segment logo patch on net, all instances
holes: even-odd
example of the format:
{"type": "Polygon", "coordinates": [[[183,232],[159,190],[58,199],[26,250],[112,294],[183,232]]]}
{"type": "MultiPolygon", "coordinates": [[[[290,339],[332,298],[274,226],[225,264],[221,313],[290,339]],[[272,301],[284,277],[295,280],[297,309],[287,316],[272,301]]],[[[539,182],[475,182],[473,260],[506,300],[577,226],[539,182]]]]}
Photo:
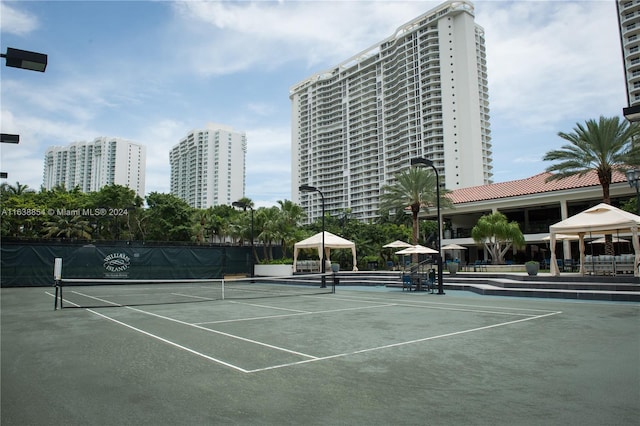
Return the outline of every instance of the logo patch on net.
{"type": "Polygon", "coordinates": [[[106,256],[103,264],[105,269],[110,272],[121,272],[125,271],[129,268],[130,264],[130,258],[126,254],[122,253],[113,253],[106,256]]]}

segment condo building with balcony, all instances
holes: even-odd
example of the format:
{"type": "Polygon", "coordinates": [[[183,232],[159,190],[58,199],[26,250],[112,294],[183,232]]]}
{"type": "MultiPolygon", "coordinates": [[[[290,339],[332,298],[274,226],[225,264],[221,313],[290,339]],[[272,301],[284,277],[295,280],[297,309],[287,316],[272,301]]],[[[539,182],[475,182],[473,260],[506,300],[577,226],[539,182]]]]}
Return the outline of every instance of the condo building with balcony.
{"type": "Polygon", "coordinates": [[[627,107],[623,109],[623,114],[631,121],[636,121],[640,120],[640,0],[619,0],[616,2],[619,27],[627,95],[627,107]]]}
{"type": "Polygon", "coordinates": [[[321,199],[312,193],[300,193],[298,189],[301,184],[312,185],[323,192],[327,214],[349,209],[353,218],[371,221],[379,216],[379,202],[382,185],[393,183],[394,175],[410,167],[410,158],[423,157],[433,161],[441,179],[441,185],[451,190],[492,183],[492,163],[487,72],[483,29],[474,22],[473,4],[466,1],[449,1],[399,27],[393,35],[329,69],[313,75],[289,88],[292,110],[292,199],[308,212],[308,220],[313,221],[321,215],[321,199]]]}
{"type": "Polygon", "coordinates": [[[245,188],[245,161],[247,146],[247,138],[244,132],[235,131],[232,127],[210,123],[203,129],[192,130],[176,145],[170,151],[170,192],[187,202],[192,208],[206,208],[219,205],[228,205],[244,196],[245,188]]]}
{"type": "Polygon", "coordinates": [[[104,186],[114,184],[125,186],[135,191],[138,196],[145,197],[146,146],[119,138],[107,137],[99,137],[89,142],[75,142],[65,146],[57,146],[49,147],[45,153],[43,179],[43,187],[49,190],[57,186],[63,186],[68,189],[79,187],[81,191],[87,192],[99,191],[104,186]]]}

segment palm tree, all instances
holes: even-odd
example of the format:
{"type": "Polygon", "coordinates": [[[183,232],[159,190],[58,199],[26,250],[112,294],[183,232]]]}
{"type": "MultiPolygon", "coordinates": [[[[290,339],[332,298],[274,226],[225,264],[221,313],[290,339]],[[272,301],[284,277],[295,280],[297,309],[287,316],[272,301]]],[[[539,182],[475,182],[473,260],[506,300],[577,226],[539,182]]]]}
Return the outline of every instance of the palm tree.
{"type": "Polygon", "coordinates": [[[203,244],[206,239],[206,230],[208,223],[210,219],[210,210],[206,209],[198,209],[194,211],[192,221],[193,219],[193,230],[194,234],[193,238],[197,244],[203,244]]]}
{"type": "MultiPolygon", "coordinates": [[[[553,174],[546,181],[557,180],[576,175],[581,176],[595,169],[603,191],[603,202],[610,205],[610,188],[613,170],[623,171],[627,168],[640,164],[640,148],[636,140],[640,134],[640,125],[621,120],[617,117],[608,118],[601,115],[598,121],[591,119],[586,121],[584,125],[578,123],[571,133],[558,132],[558,136],[571,143],[556,150],[549,151],[544,157],[544,161],[559,161],[545,170],[553,174]]],[[[605,254],[614,254],[614,249],[611,235],[605,235],[605,254]]]]}
{"type": "Polygon", "coordinates": [[[45,223],[45,226],[43,230],[46,238],[59,237],[69,239],[75,238],[88,240],[91,239],[91,227],[88,221],[83,217],[78,215],[76,216],[56,216],[50,221],[45,223]]]}
{"type": "MultiPolygon", "coordinates": [[[[380,209],[383,214],[388,211],[393,210],[402,212],[406,207],[410,207],[412,216],[412,241],[414,245],[418,244],[419,226],[418,216],[420,211],[424,209],[428,211],[431,208],[436,208],[437,203],[436,196],[436,177],[432,170],[418,167],[412,167],[395,175],[395,181],[391,184],[382,187],[382,193],[380,199],[380,209]]],[[[452,202],[446,195],[450,191],[440,188],[440,208],[453,206],[452,202]]]]}
{"type": "Polygon", "coordinates": [[[0,185],[1,191],[10,195],[21,195],[28,192],[32,193],[35,192],[34,190],[29,188],[25,183],[24,185],[17,182],[15,186],[9,184],[5,182],[0,185]]]}
{"type": "Polygon", "coordinates": [[[584,125],[578,123],[571,133],[558,132],[559,136],[570,143],[563,146],[559,149],[547,152],[543,159],[547,161],[556,161],[556,163],[548,167],[545,171],[553,173],[546,181],[563,179],[575,175],[582,176],[595,169],[603,191],[603,203],[611,204],[609,188],[612,180],[612,170],[619,170],[624,172],[625,168],[640,164],[640,147],[635,140],[640,134],[640,125],[622,120],[617,117],[608,118],[601,116],[598,121],[591,119],[586,121],[584,125]]]}
{"type": "Polygon", "coordinates": [[[526,242],[517,222],[508,222],[507,217],[498,211],[481,217],[472,229],[471,234],[476,243],[483,244],[489,253],[493,262],[497,264],[505,264],[504,256],[511,247],[519,248],[525,246],[526,242]]]}
{"type": "Polygon", "coordinates": [[[296,241],[302,237],[298,225],[302,221],[306,215],[305,211],[300,205],[296,204],[289,200],[278,200],[281,216],[279,222],[279,226],[281,234],[281,242],[283,253],[283,258],[287,256],[288,252],[287,251],[288,248],[293,248],[296,241]]]}

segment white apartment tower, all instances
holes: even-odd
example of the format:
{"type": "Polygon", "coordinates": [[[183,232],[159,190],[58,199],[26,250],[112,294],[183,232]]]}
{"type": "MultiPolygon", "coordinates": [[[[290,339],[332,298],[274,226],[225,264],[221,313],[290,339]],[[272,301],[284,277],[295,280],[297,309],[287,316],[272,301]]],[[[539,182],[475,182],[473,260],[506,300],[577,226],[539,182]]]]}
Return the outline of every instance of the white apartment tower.
{"type": "Polygon", "coordinates": [[[488,87],[483,29],[474,22],[473,4],[466,1],[449,1],[403,25],[390,37],[324,72],[316,74],[290,88],[292,107],[292,199],[307,209],[310,221],[321,215],[321,199],[313,194],[300,195],[298,188],[300,184],[308,184],[322,191],[327,213],[349,208],[354,217],[362,221],[379,217],[379,198],[381,186],[392,182],[393,175],[409,167],[411,158],[422,157],[432,160],[439,173],[442,185],[449,190],[492,183],[492,158],[489,119],[488,87]]]}
{"type": "Polygon", "coordinates": [[[195,208],[206,208],[219,205],[228,205],[244,197],[245,187],[245,161],[247,146],[246,133],[234,131],[232,127],[209,123],[205,129],[193,130],[176,145],[172,149],[170,153],[171,179],[170,187],[171,193],[184,200],[191,206],[195,208]]]}
{"type": "Polygon", "coordinates": [[[617,7],[620,36],[627,94],[627,103],[628,107],[623,109],[623,114],[631,121],[640,121],[640,0],[617,0],[617,7]]]}
{"type": "Polygon", "coordinates": [[[146,146],[119,138],[99,137],[90,142],[74,142],[67,146],[55,146],[48,148],[45,154],[43,181],[43,185],[47,190],[62,184],[67,189],[79,187],[81,191],[86,192],[98,191],[106,185],[115,184],[125,186],[133,190],[142,198],[145,194],[146,146]]]}

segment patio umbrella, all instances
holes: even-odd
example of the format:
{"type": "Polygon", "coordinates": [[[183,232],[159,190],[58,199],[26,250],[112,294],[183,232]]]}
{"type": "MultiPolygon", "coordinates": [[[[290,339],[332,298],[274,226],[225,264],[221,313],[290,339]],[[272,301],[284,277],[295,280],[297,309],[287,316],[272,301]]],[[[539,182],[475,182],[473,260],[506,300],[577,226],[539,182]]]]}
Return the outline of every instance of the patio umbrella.
{"type": "Polygon", "coordinates": [[[442,247],[442,250],[465,250],[468,248],[459,245],[457,244],[449,244],[447,245],[442,247]]]}
{"type": "MultiPolygon", "coordinates": [[[[612,241],[615,243],[628,243],[631,241],[617,237],[613,236],[615,237],[612,237],[612,241]]],[[[603,244],[606,242],[605,237],[602,237],[588,243],[591,244],[603,244]]]]}
{"type": "Polygon", "coordinates": [[[412,245],[406,242],[399,240],[394,241],[394,242],[384,245],[383,248],[405,248],[412,247],[412,245]]]}
{"type": "Polygon", "coordinates": [[[435,250],[421,245],[416,245],[414,246],[408,247],[402,250],[395,252],[397,254],[436,254],[439,252],[435,250]]]}

